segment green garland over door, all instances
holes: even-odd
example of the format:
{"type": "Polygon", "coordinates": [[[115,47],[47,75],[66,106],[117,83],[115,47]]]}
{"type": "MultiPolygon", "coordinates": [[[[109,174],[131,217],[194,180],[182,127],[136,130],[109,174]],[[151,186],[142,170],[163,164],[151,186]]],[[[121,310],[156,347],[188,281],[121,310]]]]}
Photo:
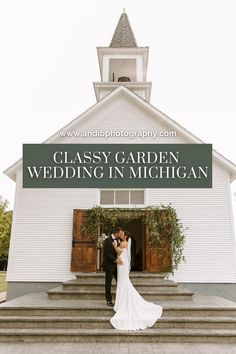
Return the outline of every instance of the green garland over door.
{"type": "Polygon", "coordinates": [[[170,204],[166,206],[162,204],[159,206],[149,206],[145,208],[105,208],[98,206],[91,208],[86,211],[87,217],[81,229],[85,242],[87,237],[97,243],[99,230],[101,225],[105,225],[106,227],[107,233],[111,233],[114,226],[122,224],[132,220],[141,218],[143,223],[146,227],[148,240],[148,246],[153,255],[161,257],[163,264],[163,271],[168,271],[174,274],[174,271],[182,261],[186,262],[183,252],[185,240],[184,228],[180,220],[177,216],[176,210],[170,204]],[[172,264],[170,265],[170,258],[172,264]]]}

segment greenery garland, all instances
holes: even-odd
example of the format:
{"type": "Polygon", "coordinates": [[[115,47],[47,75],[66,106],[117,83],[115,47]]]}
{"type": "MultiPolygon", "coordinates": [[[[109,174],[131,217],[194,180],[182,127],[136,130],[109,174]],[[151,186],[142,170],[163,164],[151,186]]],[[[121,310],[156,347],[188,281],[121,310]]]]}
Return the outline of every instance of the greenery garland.
{"type": "Polygon", "coordinates": [[[176,210],[172,207],[171,208],[171,203],[166,206],[162,204],[159,206],[148,206],[145,208],[105,208],[98,206],[92,208],[87,211],[87,216],[81,230],[85,238],[90,236],[96,242],[98,238],[98,230],[101,224],[105,227],[105,231],[110,234],[114,226],[121,225],[135,219],[142,219],[143,223],[148,225],[150,235],[149,240],[149,244],[153,251],[161,255],[163,263],[167,265],[171,258],[172,260],[171,272],[174,274],[174,270],[177,269],[179,263],[182,261],[186,262],[185,258],[183,255],[183,250],[185,242],[184,228],[180,220],[177,216],[176,210]]]}

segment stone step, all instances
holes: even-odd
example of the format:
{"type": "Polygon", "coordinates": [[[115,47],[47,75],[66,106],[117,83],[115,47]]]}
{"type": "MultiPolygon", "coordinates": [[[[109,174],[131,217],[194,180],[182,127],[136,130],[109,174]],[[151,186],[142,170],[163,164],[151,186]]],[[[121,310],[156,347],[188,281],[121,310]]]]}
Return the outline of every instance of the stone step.
{"type": "MultiPolygon", "coordinates": [[[[69,280],[69,281],[62,283],[63,289],[64,290],[71,290],[92,291],[97,290],[101,291],[104,291],[105,287],[105,282],[91,281],[86,281],[84,282],[76,280],[69,280]]],[[[171,281],[166,280],[157,282],[155,284],[143,281],[143,282],[136,283],[132,281],[132,282],[135,287],[138,291],[142,291],[149,290],[155,291],[156,289],[161,290],[177,289],[178,284],[175,283],[171,281]]],[[[116,288],[116,284],[114,281],[112,284],[112,289],[115,290],[116,288]]]]}
{"type": "MultiPolygon", "coordinates": [[[[156,282],[161,281],[168,277],[170,273],[157,273],[137,272],[130,272],[130,277],[133,283],[137,283],[137,282],[145,280],[145,282],[153,283],[156,282]]],[[[83,272],[75,274],[75,278],[79,281],[100,281],[105,282],[105,272],[90,273],[86,273],[83,272]]]]}
{"type": "MultiPolygon", "coordinates": [[[[99,291],[99,290],[84,291],[82,290],[65,290],[62,288],[58,287],[47,291],[48,297],[51,299],[94,299],[101,300],[105,298],[105,294],[104,289],[99,291]]],[[[181,289],[177,288],[176,290],[158,290],[160,289],[154,291],[150,290],[140,291],[140,294],[147,300],[191,300],[193,293],[185,288],[181,289]]],[[[113,299],[115,299],[115,291],[111,291],[113,299]]]]}
{"type": "MultiPolygon", "coordinates": [[[[110,322],[111,316],[40,316],[0,316],[0,328],[63,328],[72,329],[77,328],[100,329],[109,329],[113,328],[110,322]]],[[[236,317],[188,317],[168,317],[162,316],[154,325],[152,328],[179,328],[218,329],[236,329],[236,317]]]]}
{"type": "MultiPolygon", "coordinates": [[[[92,300],[89,305],[86,304],[86,300],[81,300],[79,305],[73,306],[68,306],[63,303],[59,306],[40,306],[36,305],[32,306],[28,305],[22,306],[6,306],[7,303],[0,307],[0,316],[68,316],[72,317],[81,316],[107,316],[112,317],[114,314],[112,307],[107,306],[104,300],[104,305],[98,304],[96,300],[92,300]],[[85,304],[81,304],[81,302],[85,302],[85,304]],[[94,304],[90,304],[94,302],[94,304]]],[[[181,304],[177,306],[170,305],[163,305],[166,302],[156,302],[163,306],[163,317],[179,317],[180,319],[187,316],[196,317],[232,317],[236,316],[236,307],[222,307],[200,306],[196,307],[191,305],[192,301],[187,301],[188,303],[181,304]]]]}
{"type": "Polygon", "coordinates": [[[218,316],[214,317],[215,316],[206,317],[208,316],[202,317],[193,317],[189,316],[183,317],[170,317],[172,316],[166,317],[163,316],[155,323],[154,328],[183,328],[214,329],[236,329],[236,316],[222,317],[218,316]]]}
{"type": "Polygon", "coordinates": [[[6,300],[6,292],[0,292],[0,304],[5,302],[6,300]]]}
{"type": "Polygon", "coordinates": [[[59,328],[50,329],[52,328],[0,328],[0,342],[83,342],[122,342],[131,342],[142,343],[147,342],[152,343],[159,342],[172,343],[170,342],[209,343],[236,343],[236,329],[209,329],[205,329],[167,328],[149,328],[144,330],[134,331],[122,331],[114,329],[91,329],[77,328],[75,329],[59,328]]]}

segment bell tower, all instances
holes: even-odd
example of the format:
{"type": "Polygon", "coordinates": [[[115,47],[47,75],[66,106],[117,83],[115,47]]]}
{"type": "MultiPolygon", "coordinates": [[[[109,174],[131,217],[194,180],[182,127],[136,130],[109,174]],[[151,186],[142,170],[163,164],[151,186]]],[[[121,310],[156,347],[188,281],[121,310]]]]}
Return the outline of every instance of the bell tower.
{"type": "Polygon", "coordinates": [[[124,9],[121,15],[113,36],[109,47],[97,47],[98,56],[101,78],[101,82],[94,82],[94,87],[97,100],[98,101],[120,85],[124,85],[131,90],[147,101],[150,102],[151,82],[146,81],[149,47],[138,47],[136,40],[127,15],[124,9]]]}

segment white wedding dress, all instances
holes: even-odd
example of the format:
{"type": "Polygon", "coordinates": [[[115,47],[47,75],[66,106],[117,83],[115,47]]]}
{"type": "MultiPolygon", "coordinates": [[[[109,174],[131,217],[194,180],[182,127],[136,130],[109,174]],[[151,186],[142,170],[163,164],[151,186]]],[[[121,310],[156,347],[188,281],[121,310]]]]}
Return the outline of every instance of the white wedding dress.
{"type": "Polygon", "coordinates": [[[113,327],[120,330],[135,330],[144,329],[148,327],[152,327],[157,320],[161,317],[163,308],[159,305],[147,301],[140,295],[131,282],[129,277],[130,265],[130,249],[117,247],[120,252],[121,252],[120,257],[124,263],[121,265],[117,265],[117,281],[116,296],[114,308],[115,314],[110,320],[113,327]]]}

